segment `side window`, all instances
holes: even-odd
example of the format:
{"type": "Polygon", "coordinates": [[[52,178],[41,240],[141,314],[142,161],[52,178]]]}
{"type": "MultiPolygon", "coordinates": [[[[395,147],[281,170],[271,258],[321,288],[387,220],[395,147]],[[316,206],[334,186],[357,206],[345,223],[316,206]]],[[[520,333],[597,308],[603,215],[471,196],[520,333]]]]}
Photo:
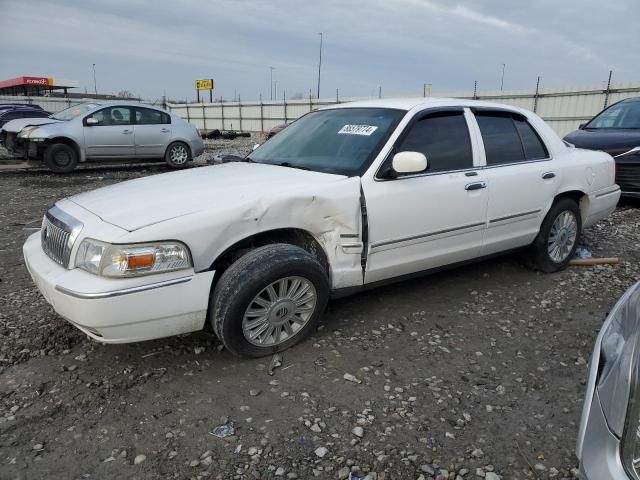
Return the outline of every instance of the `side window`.
{"type": "Polygon", "coordinates": [[[487,166],[526,161],[523,146],[518,132],[511,116],[500,112],[481,112],[475,114],[482,136],[485,150],[487,166]]]}
{"type": "Polygon", "coordinates": [[[425,154],[428,160],[427,172],[447,171],[472,168],[473,164],[472,148],[467,125],[463,112],[441,112],[427,116],[414,124],[398,146],[397,151],[416,151],[425,154]]]}
{"type": "Polygon", "coordinates": [[[526,160],[538,160],[548,158],[548,152],[544,144],[538,135],[528,122],[523,118],[514,118],[514,122],[521,139],[524,149],[526,160]]]}
{"type": "Polygon", "coordinates": [[[95,118],[99,121],[98,125],[104,126],[108,126],[131,125],[131,109],[128,107],[110,107],[98,111],[91,115],[91,117],[95,118]]]}
{"type": "Polygon", "coordinates": [[[155,110],[143,108],[136,108],[136,124],[170,124],[170,117],[168,114],[155,110]]]}

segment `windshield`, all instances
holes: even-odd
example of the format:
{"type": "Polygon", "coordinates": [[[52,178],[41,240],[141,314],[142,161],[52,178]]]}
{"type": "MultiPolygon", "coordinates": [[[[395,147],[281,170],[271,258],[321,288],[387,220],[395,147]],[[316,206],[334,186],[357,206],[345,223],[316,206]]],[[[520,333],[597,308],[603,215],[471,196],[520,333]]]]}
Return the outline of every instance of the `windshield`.
{"type": "Polygon", "coordinates": [[[399,110],[380,108],[339,108],[309,113],[290,125],[250,154],[248,158],[255,162],[281,165],[349,176],[362,174],[406,112],[399,110]]]}
{"type": "Polygon", "coordinates": [[[627,102],[615,104],[603,111],[587,124],[585,128],[592,129],[640,129],[640,102],[627,102]]]}
{"type": "Polygon", "coordinates": [[[71,120],[100,106],[99,104],[89,103],[83,103],[71,107],[61,111],[55,114],[51,115],[51,118],[58,120],[66,121],[71,120]]]}

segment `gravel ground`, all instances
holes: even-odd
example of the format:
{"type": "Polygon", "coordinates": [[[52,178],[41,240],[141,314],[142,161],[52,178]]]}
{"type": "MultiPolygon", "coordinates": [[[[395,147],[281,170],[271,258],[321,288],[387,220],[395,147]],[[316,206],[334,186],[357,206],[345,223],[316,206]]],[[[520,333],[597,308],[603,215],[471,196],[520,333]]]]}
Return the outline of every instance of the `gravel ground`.
{"type": "MultiPolygon", "coordinates": [[[[369,479],[451,479],[574,478],[576,461],[573,451],[582,404],[589,354],[601,323],[619,295],[640,277],[640,210],[636,204],[622,206],[608,219],[586,230],[583,242],[597,256],[620,256],[622,264],[592,267],[574,267],[558,274],[537,274],[524,267],[517,256],[509,256],[393,285],[331,303],[323,324],[313,337],[283,354],[282,365],[269,376],[269,359],[241,360],[224,351],[213,337],[200,333],[130,345],[101,345],[87,338],[55,314],[32,285],[19,251],[26,237],[37,229],[45,208],[61,197],[128,179],[168,171],[162,164],[142,167],[84,169],[62,177],[42,171],[2,172],[0,248],[0,478],[84,478],[347,479],[350,473],[369,479]],[[210,432],[220,425],[233,426],[234,434],[221,440],[210,432]]],[[[210,141],[207,154],[248,152],[254,139],[210,141]]]]}

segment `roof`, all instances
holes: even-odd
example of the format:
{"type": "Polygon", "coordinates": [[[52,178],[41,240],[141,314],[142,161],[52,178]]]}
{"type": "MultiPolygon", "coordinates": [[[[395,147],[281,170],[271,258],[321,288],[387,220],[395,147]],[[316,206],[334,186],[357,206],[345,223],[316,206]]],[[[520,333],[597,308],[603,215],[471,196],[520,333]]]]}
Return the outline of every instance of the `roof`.
{"type": "Polygon", "coordinates": [[[459,106],[499,108],[517,112],[523,111],[516,107],[498,103],[467,99],[427,97],[418,97],[416,98],[394,98],[365,100],[324,107],[328,109],[335,108],[353,108],[357,107],[364,108],[385,108],[407,110],[407,111],[417,107],[427,108],[434,107],[459,106]]]}

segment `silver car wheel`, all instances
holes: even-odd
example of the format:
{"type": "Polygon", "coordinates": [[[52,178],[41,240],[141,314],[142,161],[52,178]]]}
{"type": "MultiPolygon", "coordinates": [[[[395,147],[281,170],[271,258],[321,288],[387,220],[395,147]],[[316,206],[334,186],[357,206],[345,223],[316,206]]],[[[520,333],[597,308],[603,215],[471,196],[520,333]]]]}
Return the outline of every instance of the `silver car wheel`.
{"type": "Polygon", "coordinates": [[[171,149],[169,157],[170,157],[172,163],[176,165],[182,165],[188,161],[188,152],[185,146],[181,144],[175,144],[171,149]]]}
{"type": "Polygon", "coordinates": [[[297,276],[291,276],[273,282],[257,294],[249,304],[245,312],[242,323],[243,335],[248,342],[259,347],[276,346],[289,340],[301,331],[314,314],[317,302],[317,293],[313,284],[307,279],[297,276]]]}
{"type": "Polygon", "coordinates": [[[565,261],[570,254],[576,242],[578,231],[578,222],[573,212],[565,210],[557,216],[550,230],[547,242],[547,250],[550,258],[556,263],[561,263],[565,261]]]}

